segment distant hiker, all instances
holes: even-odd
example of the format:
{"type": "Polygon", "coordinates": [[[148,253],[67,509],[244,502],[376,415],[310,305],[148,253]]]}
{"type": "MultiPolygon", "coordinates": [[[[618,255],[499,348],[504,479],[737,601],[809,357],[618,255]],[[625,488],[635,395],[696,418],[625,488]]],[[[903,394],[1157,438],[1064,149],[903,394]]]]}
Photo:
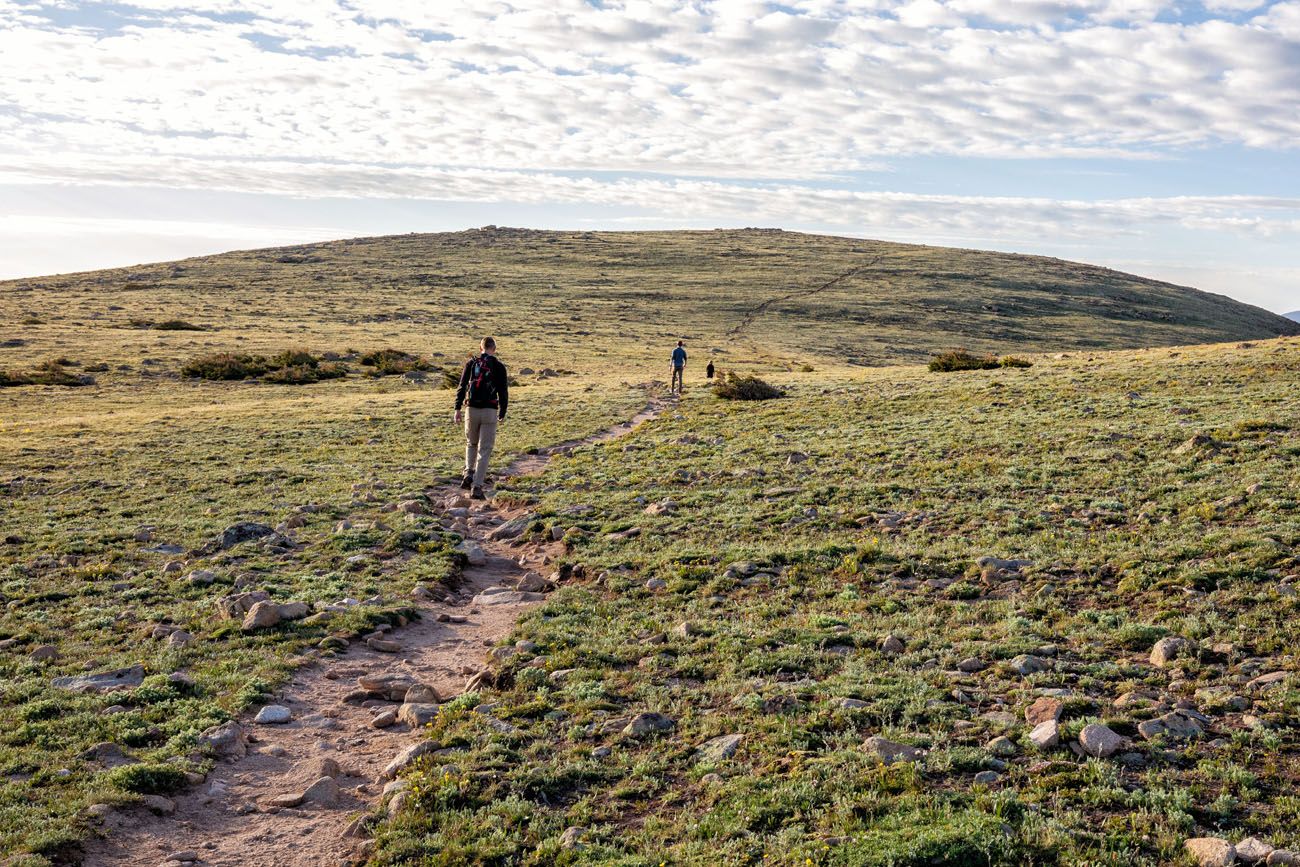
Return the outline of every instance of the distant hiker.
{"type": "Polygon", "coordinates": [[[706,378],[710,380],[714,379],[715,372],[715,368],[714,363],[711,359],[706,366],[706,378]]]}
{"type": "Polygon", "coordinates": [[[455,403],[455,421],[458,425],[464,420],[466,440],[465,467],[461,488],[472,489],[472,499],[485,499],[483,489],[489,460],[494,447],[498,423],[506,418],[508,403],[508,378],[505,366],[495,357],[496,345],[491,336],[482,338],[480,354],[467,362],[461,376],[455,403]],[[468,413],[463,415],[462,406],[468,402],[468,413]]]}
{"type": "Polygon", "coordinates": [[[672,354],[672,379],[670,391],[674,391],[680,394],[683,387],[683,381],[684,369],[687,359],[687,354],[684,348],[684,342],[679,340],[672,354]]]}

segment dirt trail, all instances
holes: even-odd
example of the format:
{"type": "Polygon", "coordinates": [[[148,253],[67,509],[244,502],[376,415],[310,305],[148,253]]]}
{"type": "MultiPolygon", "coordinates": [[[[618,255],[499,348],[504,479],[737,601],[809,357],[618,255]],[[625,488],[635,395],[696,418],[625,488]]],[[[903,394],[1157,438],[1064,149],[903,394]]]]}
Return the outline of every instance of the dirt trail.
{"type": "Polygon", "coordinates": [[[729,336],[740,336],[761,315],[774,304],[800,297],[810,297],[830,288],[876,265],[882,260],[883,256],[877,256],[870,261],[841,274],[811,289],[801,289],[768,299],[757,305],[745,315],[741,322],[736,325],[728,332],[729,336]]]}
{"type": "MultiPolygon", "coordinates": [[[[482,548],[487,560],[465,568],[463,584],[447,603],[417,602],[422,618],[388,635],[403,648],[397,653],[380,653],[356,641],[337,657],[300,669],[273,702],[291,708],[293,721],[282,725],[254,725],[249,718],[241,721],[251,738],[245,758],[220,760],[202,784],[175,797],[175,814],[159,817],[142,807],[113,812],[103,823],[103,837],[86,842],[82,864],[88,867],[134,867],[165,864],[168,854],[188,852],[198,855],[198,864],[219,867],[314,867],[355,864],[361,839],[345,835],[350,823],[378,802],[383,791],[378,775],[397,753],[417,740],[419,735],[402,724],[376,730],[370,723],[377,711],[343,699],[358,688],[357,677],[392,672],[405,673],[436,688],[443,700],[461,693],[468,677],[483,669],[485,649],[509,633],[522,612],[535,603],[475,604],[474,596],[491,587],[513,588],[528,571],[541,571],[561,549],[558,543],[544,545],[492,540],[491,531],[524,511],[498,508],[489,501],[471,506],[468,539],[482,548]],[[319,777],[325,759],[333,759],[342,768],[337,805],[279,809],[265,805],[272,796],[303,791],[319,777]]],[[[623,436],[657,415],[667,402],[655,400],[628,421],[583,439],[566,442],[518,459],[499,473],[499,477],[542,473],[552,455],[623,436]]],[[[436,504],[465,494],[458,488],[436,488],[426,492],[436,504]]]]}

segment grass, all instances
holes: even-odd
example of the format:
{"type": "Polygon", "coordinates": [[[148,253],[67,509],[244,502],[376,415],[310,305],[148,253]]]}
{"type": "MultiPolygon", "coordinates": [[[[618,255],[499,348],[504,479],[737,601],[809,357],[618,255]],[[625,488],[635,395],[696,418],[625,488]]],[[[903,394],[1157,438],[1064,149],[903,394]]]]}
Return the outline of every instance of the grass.
{"type": "Polygon", "coordinates": [[[991,370],[938,380],[921,367],[867,372],[830,390],[791,376],[789,401],[730,403],[690,390],[681,408],[615,445],[577,450],[539,478],[511,482],[510,497],[531,504],[540,533],[558,527],[591,580],[564,588],[526,618],[512,638],[535,641],[544,666],[513,658],[502,664],[504,691],[478,696],[518,730],[501,735],[470,711],[443,714],[430,736],[452,751],[412,776],[418,798],[381,836],[377,863],[783,864],[1180,864],[1186,836],[1255,834],[1278,846],[1300,847],[1293,790],[1300,775],[1300,690],[1295,676],[1270,691],[1246,687],[1260,673],[1291,670],[1300,538],[1300,415],[1289,395],[1300,369],[1300,341],[1039,360],[1030,371],[991,370]],[[1064,746],[1039,753],[1029,744],[1022,710],[1045,689],[1065,689],[1064,738],[1099,720],[1136,739],[1125,760],[1080,759],[1064,746]],[[1190,702],[1210,716],[1209,735],[1192,743],[1143,741],[1135,726],[1159,711],[1117,699],[1139,690],[1190,702]],[[601,729],[606,721],[645,711],[665,713],[677,722],[669,735],[642,741],[601,729]],[[876,766],[860,745],[874,734],[927,749],[917,765],[876,766]],[[1150,646],[1169,633],[1196,641],[1199,652],[1173,672],[1149,665],[1150,646]],[[701,764],[696,746],[723,733],[744,735],[734,758],[701,764]],[[1212,454],[1177,451],[1201,430],[1239,437],[1212,454]],[[1006,666],[1018,654],[1038,654],[1048,670],[1020,677],[1006,666]],[[1033,561],[1016,574],[977,565],[985,555],[1033,561]],[[1017,742],[1014,756],[999,760],[985,745],[1001,733],[1017,742]],[[558,837],[568,827],[584,828],[585,850],[563,850],[558,837]],[[891,633],[906,643],[898,656],[879,650],[891,633]],[[972,675],[956,670],[967,656],[987,665],[972,675]],[[669,499],[677,508],[652,516],[644,505],[669,499]],[[992,786],[974,783],[977,771],[998,773],[992,786]],[[632,539],[607,535],[631,526],[644,529],[632,539]]]}
{"type": "Polygon", "coordinates": [[[779,388],[753,375],[739,375],[733,372],[729,372],[720,376],[713,388],[713,392],[717,397],[728,400],[739,400],[746,401],[775,399],[784,396],[784,392],[779,388]]]}
{"type": "Polygon", "coordinates": [[[500,230],[350,241],[0,284],[0,365],[11,381],[0,402],[0,850],[55,861],[76,850],[86,805],[169,791],[207,760],[193,755],[196,733],[259,702],[327,638],[405,617],[412,587],[457,579],[454,540],[430,517],[396,525],[383,505],[457,472],[461,446],[445,385],[485,332],[495,335],[518,390],[497,444],[502,459],[602,429],[642,407],[679,336],[693,349],[682,405],[623,441],[561,457],[542,479],[514,482],[505,495],[532,505],[537,534],[560,529],[588,578],[561,591],[519,627],[547,657],[545,667],[503,666],[503,689],[450,702],[433,734],[459,752],[416,775],[413,808],[382,828],[376,863],[858,864],[983,863],[1162,863],[1194,832],[1253,833],[1296,847],[1296,681],[1259,694],[1243,685],[1256,671],[1289,670],[1296,602],[1281,579],[1297,570],[1296,342],[1263,340],[1287,325],[1254,309],[1136,277],[1053,260],[768,232],[546,233],[500,230]],[[1062,748],[1039,768],[1025,746],[1023,728],[982,714],[1019,712],[1039,688],[1066,687],[1066,732],[1103,718],[1128,735],[1148,709],[1114,703],[1120,692],[1148,688],[1194,701],[1214,718],[1214,744],[1140,746],[1141,764],[1078,760],[1062,748]],[[251,636],[218,617],[214,603],[239,581],[312,604],[373,598],[325,623],[296,622],[251,636]],[[1034,353],[1031,368],[935,377],[922,364],[958,339],[974,353],[1034,353]],[[298,544],[284,552],[250,544],[204,558],[149,549],[194,550],[230,524],[251,520],[283,528],[298,544]],[[701,386],[703,357],[787,392],[786,401],[723,401],[701,386]],[[53,677],[140,663],[147,677],[130,692],[91,697],[54,690],[53,677]],[[1142,662],[1152,642],[1172,633],[1200,642],[1177,687],[1142,662]],[[674,730],[644,742],[596,731],[603,722],[643,709],[672,715],[674,730]],[[875,733],[928,748],[922,764],[877,768],[860,748],[875,733]],[[984,742],[1004,728],[1021,746],[992,787],[972,783],[992,763],[984,742]],[[1012,678],[1001,663],[1053,644],[1052,671],[1012,678]],[[97,742],[116,741],[140,763],[110,771],[81,756],[97,742]],[[745,735],[733,758],[700,765],[696,745],[729,732],[745,735]],[[1017,577],[977,567],[985,554],[1034,561],[1017,577]],[[1109,353],[1099,349],[1247,339],[1254,344],[1109,353]],[[178,650],[150,637],[156,624],[181,626],[197,640],[178,650]],[[472,708],[490,700],[518,732],[502,735],[472,708]],[[94,372],[89,388],[49,388],[32,374],[75,377],[94,372]],[[568,826],[584,827],[585,850],[560,848],[568,826]],[[951,675],[967,655],[988,661],[984,672],[951,675]],[[906,643],[897,657],[877,649],[891,631],[906,643]],[[217,573],[209,587],[185,580],[196,567],[217,573]],[[800,292],[875,261],[815,295],[800,292]],[[45,643],[58,649],[52,662],[28,658],[45,643]],[[1244,725],[1238,694],[1263,724],[1244,725]],[[646,506],[669,498],[677,507],[652,516],[646,506]],[[198,330],[151,327],[181,318],[198,330]]]}

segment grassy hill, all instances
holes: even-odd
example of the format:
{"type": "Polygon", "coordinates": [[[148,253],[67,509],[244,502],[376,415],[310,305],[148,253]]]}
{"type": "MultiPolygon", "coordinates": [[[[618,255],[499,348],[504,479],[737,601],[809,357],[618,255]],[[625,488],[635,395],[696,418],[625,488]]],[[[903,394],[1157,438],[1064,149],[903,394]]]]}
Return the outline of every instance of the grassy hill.
{"type": "MultiPolygon", "coordinates": [[[[182,354],[239,340],[246,349],[276,349],[301,343],[322,351],[372,346],[389,340],[442,358],[459,355],[469,335],[492,331],[517,365],[577,368],[613,364],[625,369],[663,366],[668,342],[684,335],[697,352],[713,350],[730,366],[752,363],[802,364],[815,357],[826,363],[877,364],[916,362],[937,351],[958,346],[997,353],[1138,347],[1257,339],[1300,333],[1300,324],[1220,296],[1087,265],[1046,258],[757,230],[681,232],[575,233],[485,228],[461,233],[368,238],[227,254],[134,268],[0,283],[0,322],[40,322],[12,335],[29,341],[25,356],[67,352],[69,345],[103,343],[111,351],[100,361],[142,355],[178,362],[182,354]],[[141,332],[135,324],[180,319],[211,330],[207,334],[141,332]]],[[[0,348],[0,370],[11,364],[15,355],[0,348]]]]}
{"type": "Polygon", "coordinates": [[[500,459],[607,427],[642,407],[675,339],[787,388],[791,397],[762,405],[725,403],[699,387],[698,365],[681,406],[616,445],[585,448],[504,494],[534,511],[533,534],[562,532],[590,579],[563,589],[518,628],[544,662],[505,661],[499,691],[449,704],[431,735],[456,752],[416,772],[406,811],[379,831],[375,863],[701,864],[1170,863],[1187,835],[1257,833],[1279,846],[1300,847],[1296,602],[1300,437],[1294,394],[1300,356],[1299,325],[1220,297],[1056,260],[769,232],[551,233],[494,230],[338,242],[0,284],[0,371],[29,384],[0,388],[0,850],[24,867],[66,857],[94,827],[85,809],[167,792],[208,767],[197,733],[264,701],[320,643],[405,617],[412,588],[454,580],[461,562],[437,513],[386,526],[393,498],[456,472],[459,446],[442,377],[490,330],[519,381],[500,459]],[[297,346],[333,356],[349,375],[305,385],[186,378],[181,368],[207,354],[272,355],[297,346]],[[214,603],[237,586],[264,589],[277,601],[369,600],[331,624],[304,621],[249,635],[219,616],[214,603]],[[979,352],[1030,353],[1031,368],[938,375],[913,362],[957,344],[979,352]],[[298,544],[194,553],[241,520],[285,527],[298,544]],[[1184,702],[1208,718],[1203,738],[1145,740],[1137,727],[1184,702]],[[67,693],[51,680],[140,664],[142,684],[110,695],[67,693]],[[1060,696],[1062,746],[1039,750],[1027,741],[1026,705],[1060,696]],[[646,710],[671,716],[673,731],[646,741],[602,734],[604,724],[646,710]],[[1095,720],[1134,742],[1106,759],[1080,757],[1067,744],[1095,720]],[[383,347],[424,354],[430,371],[388,376],[365,357],[383,347]],[[920,761],[879,767],[863,746],[873,736],[926,750],[920,761]],[[1175,668],[1147,663],[1153,642],[1177,634],[1190,642],[1175,668]],[[727,733],[743,736],[733,757],[702,763],[697,746],[727,733]],[[88,747],[118,743],[141,764],[105,769],[88,747]],[[1007,573],[977,565],[984,555],[1032,561],[1007,573]],[[585,849],[561,848],[565,828],[578,827],[585,849]],[[513,733],[470,710],[480,698],[513,733]],[[153,636],[182,628],[188,644],[153,636]]]}

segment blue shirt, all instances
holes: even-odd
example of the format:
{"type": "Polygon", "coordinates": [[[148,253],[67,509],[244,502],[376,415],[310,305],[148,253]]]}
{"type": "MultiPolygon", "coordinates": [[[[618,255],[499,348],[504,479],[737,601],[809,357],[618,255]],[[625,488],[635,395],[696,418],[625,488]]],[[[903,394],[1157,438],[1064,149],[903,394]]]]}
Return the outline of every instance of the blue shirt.
{"type": "Polygon", "coordinates": [[[672,354],[672,358],[673,366],[677,368],[683,368],[686,362],[687,356],[685,349],[679,346],[675,348],[672,354]]]}

